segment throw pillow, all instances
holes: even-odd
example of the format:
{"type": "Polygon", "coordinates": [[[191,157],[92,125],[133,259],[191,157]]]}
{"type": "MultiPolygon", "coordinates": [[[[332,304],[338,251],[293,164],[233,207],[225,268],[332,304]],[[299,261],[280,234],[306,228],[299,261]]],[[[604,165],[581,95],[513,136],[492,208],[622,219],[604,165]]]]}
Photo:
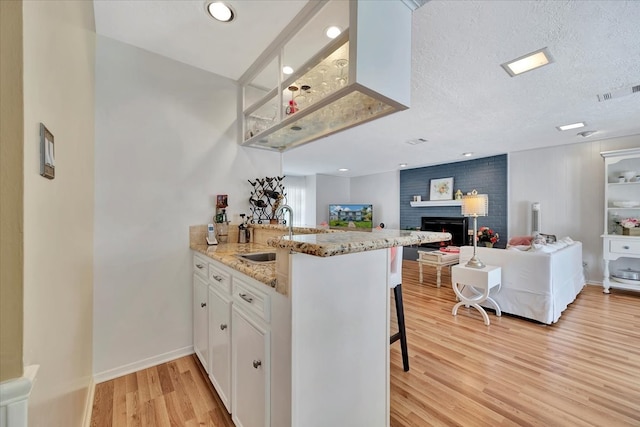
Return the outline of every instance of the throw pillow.
{"type": "Polygon", "coordinates": [[[508,242],[508,246],[518,246],[527,245],[527,246],[531,245],[532,239],[533,241],[533,236],[515,236],[517,237],[512,237],[508,242]]]}

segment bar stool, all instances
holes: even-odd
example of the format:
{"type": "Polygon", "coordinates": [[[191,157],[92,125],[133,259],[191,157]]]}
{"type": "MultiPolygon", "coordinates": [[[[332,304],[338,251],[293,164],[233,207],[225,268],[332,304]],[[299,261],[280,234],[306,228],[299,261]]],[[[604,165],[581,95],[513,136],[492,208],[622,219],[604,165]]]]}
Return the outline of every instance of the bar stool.
{"type": "Polygon", "coordinates": [[[399,331],[390,337],[390,344],[400,340],[403,363],[404,371],[409,371],[409,362],[404,317],[404,313],[402,295],[402,272],[403,246],[390,247],[390,268],[388,278],[389,287],[393,288],[398,325],[399,331]]]}

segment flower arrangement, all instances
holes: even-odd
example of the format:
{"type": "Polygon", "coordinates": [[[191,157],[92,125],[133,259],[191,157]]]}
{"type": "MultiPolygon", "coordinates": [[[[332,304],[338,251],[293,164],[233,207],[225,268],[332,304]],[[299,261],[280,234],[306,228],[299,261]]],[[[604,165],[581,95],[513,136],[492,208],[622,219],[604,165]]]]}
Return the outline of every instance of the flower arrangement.
{"type": "Polygon", "coordinates": [[[636,218],[627,218],[619,221],[619,224],[624,228],[633,228],[640,227],[640,219],[636,218]]]}
{"type": "Polygon", "coordinates": [[[499,241],[499,234],[495,232],[488,227],[484,226],[479,228],[477,235],[477,240],[480,242],[484,242],[494,244],[499,241]]]}

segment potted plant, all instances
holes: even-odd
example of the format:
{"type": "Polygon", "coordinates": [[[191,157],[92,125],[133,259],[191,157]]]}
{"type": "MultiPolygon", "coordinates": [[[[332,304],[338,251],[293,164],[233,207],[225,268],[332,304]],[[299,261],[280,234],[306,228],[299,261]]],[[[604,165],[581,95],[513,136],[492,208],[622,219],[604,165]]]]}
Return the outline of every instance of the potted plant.
{"type": "Polygon", "coordinates": [[[636,236],[640,236],[640,219],[636,218],[628,218],[622,219],[619,223],[622,228],[623,235],[636,236]]]}
{"type": "Polygon", "coordinates": [[[487,247],[493,247],[493,245],[499,241],[499,234],[495,232],[488,227],[484,226],[479,228],[477,235],[477,241],[484,244],[487,247]]]}

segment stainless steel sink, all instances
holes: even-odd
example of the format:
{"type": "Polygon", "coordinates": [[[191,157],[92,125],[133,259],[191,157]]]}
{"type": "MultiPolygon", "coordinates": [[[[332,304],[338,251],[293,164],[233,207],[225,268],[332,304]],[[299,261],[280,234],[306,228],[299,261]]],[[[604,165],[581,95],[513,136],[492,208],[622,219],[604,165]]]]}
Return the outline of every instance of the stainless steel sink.
{"type": "Polygon", "coordinates": [[[266,263],[275,262],[276,258],[276,252],[261,252],[259,253],[239,254],[235,255],[242,260],[246,261],[250,263],[261,264],[266,263]]]}

